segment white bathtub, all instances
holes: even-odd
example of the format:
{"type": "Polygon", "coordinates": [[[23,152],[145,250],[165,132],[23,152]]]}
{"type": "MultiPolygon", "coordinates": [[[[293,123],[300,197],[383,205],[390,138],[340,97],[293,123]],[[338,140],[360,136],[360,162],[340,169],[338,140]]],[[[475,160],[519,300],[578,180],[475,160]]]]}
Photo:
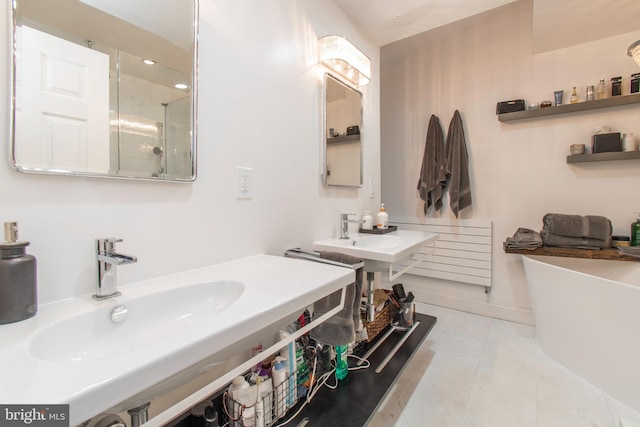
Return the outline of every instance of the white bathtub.
{"type": "Polygon", "coordinates": [[[640,263],[632,262],[597,260],[526,255],[522,256],[533,309],[538,343],[543,351],[566,367],[625,404],[640,412],[640,263]]]}

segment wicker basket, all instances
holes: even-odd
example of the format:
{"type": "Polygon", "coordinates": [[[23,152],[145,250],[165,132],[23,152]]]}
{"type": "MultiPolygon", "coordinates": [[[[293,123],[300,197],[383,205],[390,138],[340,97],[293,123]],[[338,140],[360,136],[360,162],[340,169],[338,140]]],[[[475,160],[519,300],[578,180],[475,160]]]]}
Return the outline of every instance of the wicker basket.
{"type": "MultiPolygon", "coordinates": [[[[363,321],[366,328],[368,337],[367,342],[373,341],[378,334],[391,324],[391,321],[394,315],[395,307],[393,304],[386,304],[384,308],[376,314],[374,320],[368,323],[365,318],[363,321]]],[[[387,293],[391,293],[388,290],[387,293]]]]}

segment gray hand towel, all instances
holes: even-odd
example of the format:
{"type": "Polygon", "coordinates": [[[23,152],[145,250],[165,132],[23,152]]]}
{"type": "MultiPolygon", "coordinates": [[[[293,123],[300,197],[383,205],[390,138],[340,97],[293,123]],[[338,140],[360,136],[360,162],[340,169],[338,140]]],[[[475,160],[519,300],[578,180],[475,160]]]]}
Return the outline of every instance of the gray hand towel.
{"type": "MultiPolygon", "coordinates": [[[[327,320],[310,331],[310,336],[322,344],[335,345],[345,345],[355,340],[355,329],[358,324],[360,313],[360,304],[362,288],[363,268],[356,269],[356,277],[355,282],[347,286],[344,306],[342,310],[327,320]]],[[[341,290],[339,290],[314,303],[314,318],[320,316],[339,304],[341,295],[341,290]]],[[[356,264],[363,261],[359,258],[340,253],[324,251],[326,252],[320,252],[320,258],[326,259],[352,265],[356,264]]]]}
{"type": "Polygon", "coordinates": [[[534,231],[530,229],[522,228],[518,228],[512,237],[507,237],[505,244],[507,248],[514,249],[522,249],[533,250],[537,248],[542,246],[543,242],[540,233],[534,231]]]}
{"type": "Polygon", "coordinates": [[[547,213],[543,218],[543,229],[548,232],[555,235],[562,236],[602,240],[606,240],[610,239],[612,231],[612,225],[610,220],[606,217],[589,215],[585,216],[551,213],[547,213]]]}
{"type": "Polygon", "coordinates": [[[417,187],[421,200],[425,201],[424,210],[425,216],[429,207],[434,206],[434,210],[440,210],[442,206],[442,198],[446,184],[446,176],[444,173],[444,152],[445,148],[443,131],[438,116],[432,115],[429,122],[420,174],[417,187]]]}
{"type": "Polygon", "coordinates": [[[446,154],[445,171],[450,181],[449,186],[449,192],[450,206],[457,219],[460,210],[461,211],[472,204],[471,189],[470,185],[468,157],[462,121],[459,111],[456,110],[450,123],[446,143],[446,154]]]}

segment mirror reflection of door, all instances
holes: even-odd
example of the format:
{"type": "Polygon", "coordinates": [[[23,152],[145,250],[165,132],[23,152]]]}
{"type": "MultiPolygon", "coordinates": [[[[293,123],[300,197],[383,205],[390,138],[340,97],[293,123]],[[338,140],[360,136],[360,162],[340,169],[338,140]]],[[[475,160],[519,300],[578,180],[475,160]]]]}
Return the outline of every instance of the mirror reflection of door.
{"type": "Polygon", "coordinates": [[[329,74],[325,74],[325,156],[324,185],[347,186],[358,187],[362,185],[362,94],[329,74]]]}
{"type": "Polygon", "coordinates": [[[109,166],[108,120],[109,116],[109,56],[26,26],[18,27],[19,59],[16,64],[16,138],[23,142],[16,149],[16,161],[25,166],[58,170],[72,170],[97,173],[107,173],[109,166]]]}
{"type": "Polygon", "coordinates": [[[197,42],[197,0],[12,0],[10,22],[13,28],[11,44],[13,63],[11,159],[13,165],[20,172],[168,180],[173,181],[193,181],[196,177],[196,150],[195,107],[197,42]]]}

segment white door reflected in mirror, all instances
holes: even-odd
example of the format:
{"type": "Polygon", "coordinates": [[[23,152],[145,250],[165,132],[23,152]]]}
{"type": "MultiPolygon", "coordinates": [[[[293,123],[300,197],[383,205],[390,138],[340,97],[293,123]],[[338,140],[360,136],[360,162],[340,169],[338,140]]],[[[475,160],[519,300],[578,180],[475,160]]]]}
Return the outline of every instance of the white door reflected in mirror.
{"type": "Polygon", "coordinates": [[[11,11],[13,67],[11,150],[11,161],[19,172],[179,181],[193,181],[196,177],[196,125],[198,0],[55,0],[13,0],[11,11]]]}

